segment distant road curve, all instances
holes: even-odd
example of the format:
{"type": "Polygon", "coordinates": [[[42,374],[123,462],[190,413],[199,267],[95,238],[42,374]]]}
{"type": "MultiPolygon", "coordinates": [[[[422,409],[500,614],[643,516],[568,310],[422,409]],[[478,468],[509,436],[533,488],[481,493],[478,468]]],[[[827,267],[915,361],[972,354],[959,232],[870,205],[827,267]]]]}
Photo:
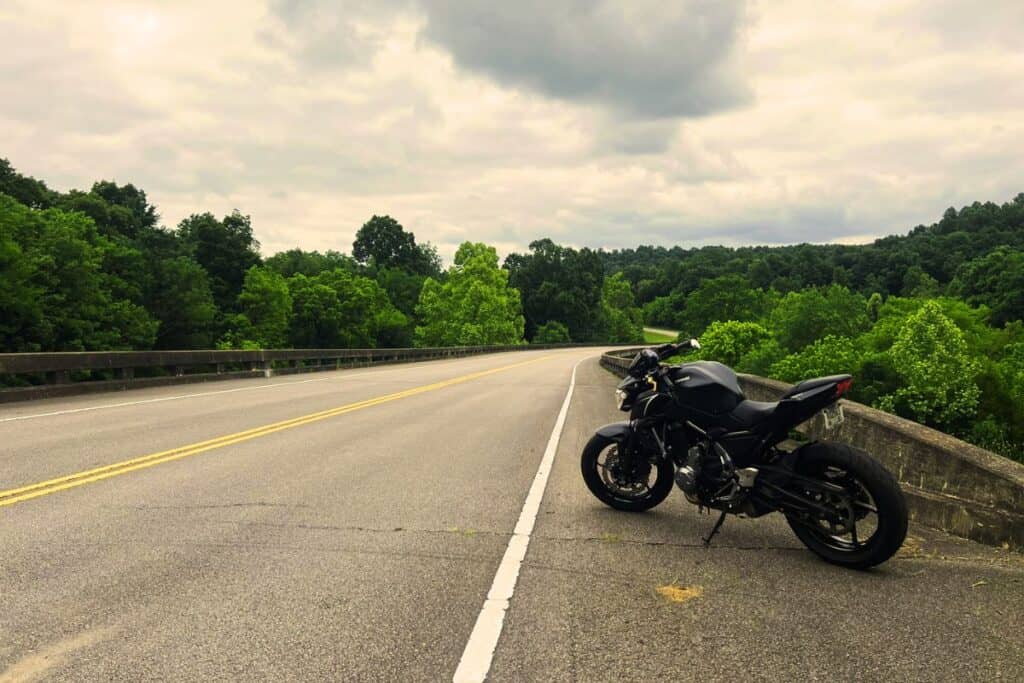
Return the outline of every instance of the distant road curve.
{"type": "Polygon", "coordinates": [[[670,336],[674,338],[678,336],[679,332],[675,330],[671,330],[662,328],[651,327],[645,326],[644,330],[648,332],[658,334],[670,336]]]}

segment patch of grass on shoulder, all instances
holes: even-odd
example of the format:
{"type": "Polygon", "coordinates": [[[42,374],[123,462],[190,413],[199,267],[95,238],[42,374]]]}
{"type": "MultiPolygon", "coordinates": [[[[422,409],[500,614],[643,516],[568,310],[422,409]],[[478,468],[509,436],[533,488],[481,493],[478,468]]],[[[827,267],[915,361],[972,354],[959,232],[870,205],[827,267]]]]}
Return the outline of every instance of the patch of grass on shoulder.
{"type": "Polygon", "coordinates": [[[674,342],[676,337],[655,332],[645,328],[644,331],[644,342],[650,344],[659,344],[669,342],[674,342]]]}

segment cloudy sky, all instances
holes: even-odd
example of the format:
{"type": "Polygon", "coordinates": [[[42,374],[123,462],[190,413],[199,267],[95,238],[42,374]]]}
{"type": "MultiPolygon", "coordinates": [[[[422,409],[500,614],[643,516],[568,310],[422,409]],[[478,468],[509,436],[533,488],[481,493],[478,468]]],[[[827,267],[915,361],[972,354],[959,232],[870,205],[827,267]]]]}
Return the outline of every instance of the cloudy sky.
{"type": "Polygon", "coordinates": [[[1024,189],[1024,3],[1019,0],[861,0],[857,2],[704,0],[519,0],[513,3],[464,0],[180,0],[161,2],[0,0],[0,156],[58,189],[85,188],[101,177],[145,188],[169,227],[194,211],[251,213],[265,255],[292,247],[349,250],[355,230],[372,214],[389,213],[448,257],[463,240],[487,241],[506,253],[545,235],[577,247],[861,241],[935,221],[946,207],[979,200],[1006,201],[1024,189]]]}

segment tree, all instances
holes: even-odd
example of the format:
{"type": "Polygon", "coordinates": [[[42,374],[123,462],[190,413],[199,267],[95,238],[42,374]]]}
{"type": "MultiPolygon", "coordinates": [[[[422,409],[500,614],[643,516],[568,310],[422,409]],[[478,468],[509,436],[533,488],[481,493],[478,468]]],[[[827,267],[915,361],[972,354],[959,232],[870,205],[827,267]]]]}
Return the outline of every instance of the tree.
{"type": "Polygon", "coordinates": [[[293,304],[286,280],[281,275],[266,267],[253,266],[246,274],[238,304],[242,314],[252,326],[252,337],[246,337],[255,340],[260,348],[281,348],[287,344],[289,327],[293,304]]]}
{"type": "Polygon", "coordinates": [[[837,284],[826,288],[815,288],[786,294],[776,306],[770,316],[770,326],[781,346],[786,350],[792,352],[798,351],[823,336],[829,334],[839,337],[854,337],[870,327],[865,298],[837,284]]]}
{"type": "Polygon", "coordinates": [[[47,187],[45,183],[34,178],[22,175],[15,170],[7,159],[0,157],[0,194],[6,194],[25,206],[30,208],[41,209],[52,206],[56,194],[47,187]]]}
{"type": "Polygon", "coordinates": [[[950,287],[950,291],[959,296],[972,305],[988,304],[992,310],[992,322],[998,325],[1002,325],[1010,321],[1024,319],[1024,251],[1000,247],[979,258],[967,262],[958,269],[956,276],[950,287]]]}
{"type": "Polygon", "coordinates": [[[4,351],[70,351],[145,348],[152,346],[158,323],[140,306],[113,294],[114,281],[102,268],[105,256],[114,246],[99,234],[93,221],[81,213],[67,213],[56,209],[34,210],[4,195],[0,195],[0,225],[4,228],[0,242],[0,263],[4,294],[0,299],[4,351]]]}
{"type": "Polygon", "coordinates": [[[125,209],[130,217],[125,234],[130,237],[136,237],[141,231],[155,228],[159,219],[156,208],[149,203],[145,192],[131,184],[120,186],[110,181],[98,181],[91,187],[90,194],[101,198],[111,205],[125,209]]]}
{"type": "Polygon", "coordinates": [[[354,258],[360,263],[382,268],[400,269],[412,273],[427,276],[438,276],[440,272],[440,259],[435,248],[431,245],[417,245],[413,233],[405,231],[399,222],[389,216],[374,216],[357,231],[352,251],[354,258]]]}
{"type": "Polygon", "coordinates": [[[416,310],[420,323],[415,330],[415,342],[420,346],[489,345],[522,343],[524,326],[519,291],[509,286],[509,274],[498,267],[498,257],[494,248],[481,243],[464,242],[455,255],[454,265],[449,269],[447,281],[443,285],[433,278],[428,278],[424,283],[416,310]]]}
{"type": "Polygon", "coordinates": [[[733,367],[739,366],[741,359],[771,338],[770,332],[758,323],[730,320],[712,322],[700,337],[701,349],[701,357],[717,361],[733,367]]]}
{"type": "Polygon", "coordinates": [[[763,312],[766,300],[764,291],[752,289],[748,280],[742,275],[725,275],[704,281],[695,291],[686,297],[685,304],[677,317],[682,331],[692,336],[698,335],[714,321],[725,320],[750,321],[759,318],[763,312]]]}
{"type": "Polygon", "coordinates": [[[521,292],[527,339],[532,339],[540,326],[552,320],[561,322],[568,328],[573,341],[601,341],[605,335],[602,323],[602,303],[604,271],[599,254],[589,249],[576,250],[558,245],[548,238],[530,243],[531,254],[509,254],[503,266],[508,271],[510,285],[521,292]]]}
{"type": "Polygon", "coordinates": [[[794,383],[814,377],[841,374],[853,374],[858,371],[861,361],[861,352],[850,338],[831,335],[826,335],[794,354],[789,355],[776,362],[770,369],[770,375],[774,378],[794,383]]]}
{"type": "Polygon", "coordinates": [[[264,265],[288,279],[296,274],[302,274],[308,277],[314,277],[322,272],[339,268],[345,270],[354,271],[358,268],[355,260],[348,256],[337,251],[329,250],[323,254],[318,251],[305,251],[298,248],[277,253],[264,260],[264,265]]]}
{"type": "Polygon", "coordinates": [[[902,386],[892,394],[882,398],[879,404],[882,408],[938,428],[954,429],[975,415],[980,392],[975,381],[979,366],[970,356],[962,333],[935,302],[927,302],[907,322],[899,332],[896,340],[889,352],[893,365],[903,382],[902,386]]]}
{"type": "Polygon", "coordinates": [[[293,309],[291,331],[291,345],[295,348],[329,348],[338,346],[341,312],[337,293],[334,289],[311,278],[298,274],[288,280],[289,291],[293,302],[293,309]]]}
{"type": "Polygon", "coordinates": [[[160,349],[191,349],[212,348],[214,339],[214,327],[217,311],[213,298],[207,273],[195,260],[186,255],[156,260],[151,264],[152,273],[145,296],[148,308],[154,312],[160,322],[154,346],[160,349]]]}
{"type": "Polygon", "coordinates": [[[641,312],[635,305],[632,291],[630,285],[621,272],[605,279],[603,286],[601,306],[605,340],[611,343],[641,343],[643,339],[643,329],[641,312]]]}
{"type": "Polygon", "coordinates": [[[379,346],[403,346],[409,343],[408,319],[391,304],[386,293],[374,280],[340,269],[334,269],[310,278],[300,274],[288,279],[288,285],[292,298],[292,343],[297,348],[371,348],[379,346]]]}
{"type": "Polygon", "coordinates": [[[568,329],[563,323],[556,321],[549,321],[539,327],[535,336],[531,343],[538,344],[556,344],[569,343],[571,340],[568,329]]]}
{"type": "Polygon", "coordinates": [[[260,263],[259,244],[253,234],[250,218],[236,211],[219,221],[211,213],[195,214],[179,223],[178,234],[184,244],[188,246],[193,257],[208,273],[214,301],[221,311],[237,311],[237,298],[241,291],[245,275],[249,268],[260,263]]]}

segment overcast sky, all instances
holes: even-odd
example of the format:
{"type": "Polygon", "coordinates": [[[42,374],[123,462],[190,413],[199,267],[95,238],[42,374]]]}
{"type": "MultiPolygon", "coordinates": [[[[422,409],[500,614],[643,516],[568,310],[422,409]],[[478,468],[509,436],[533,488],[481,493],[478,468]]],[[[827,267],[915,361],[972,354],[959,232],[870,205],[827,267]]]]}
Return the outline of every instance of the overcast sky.
{"type": "Polygon", "coordinates": [[[1019,0],[951,0],[854,2],[705,0],[524,0],[486,3],[467,0],[242,0],[153,2],[0,0],[0,156],[58,189],[85,188],[101,177],[144,188],[169,227],[192,212],[248,212],[265,255],[292,247],[349,250],[355,230],[373,214],[389,213],[448,258],[463,240],[486,241],[508,254],[545,235],[565,244],[596,247],[861,241],[935,221],[945,208],[978,200],[1007,201],[1024,188],[1024,3],[1019,0]]]}

